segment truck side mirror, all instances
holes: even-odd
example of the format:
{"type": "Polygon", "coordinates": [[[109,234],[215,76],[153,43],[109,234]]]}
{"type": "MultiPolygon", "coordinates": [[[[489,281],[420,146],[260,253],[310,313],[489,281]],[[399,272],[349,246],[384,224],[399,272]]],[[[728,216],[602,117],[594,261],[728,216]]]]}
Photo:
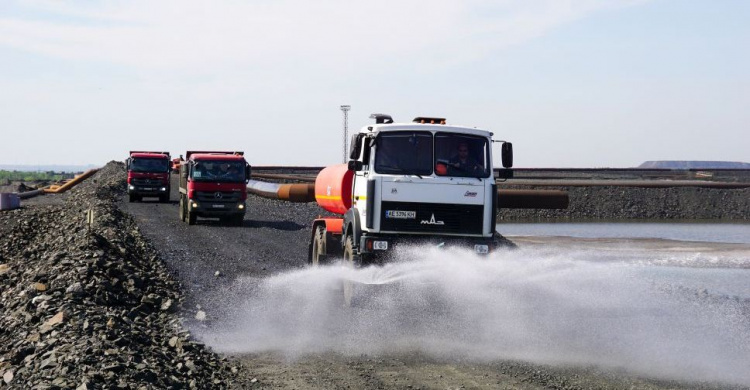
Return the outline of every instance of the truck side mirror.
{"type": "Polygon", "coordinates": [[[362,145],[362,141],[364,134],[356,134],[351,137],[350,150],[350,159],[354,159],[354,160],[358,159],[361,152],[362,145]]]}
{"type": "Polygon", "coordinates": [[[126,170],[130,171],[131,158],[127,158],[129,159],[126,159],[126,170]]]}
{"type": "Polygon", "coordinates": [[[350,160],[348,164],[348,169],[352,171],[359,171],[362,169],[363,165],[364,164],[360,161],[356,160],[350,160]]]}
{"type": "Polygon", "coordinates": [[[513,152],[512,143],[508,142],[504,142],[501,147],[501,152],[502,164],[504,168],[512,168],[513,164],[513,152]]]}
{"type": "Polygon", "coordinates": [[[246,182],[250,180],[251,178],[251,166],[248,164],[246,164],[245,171],[245,180],[246,182]]]}

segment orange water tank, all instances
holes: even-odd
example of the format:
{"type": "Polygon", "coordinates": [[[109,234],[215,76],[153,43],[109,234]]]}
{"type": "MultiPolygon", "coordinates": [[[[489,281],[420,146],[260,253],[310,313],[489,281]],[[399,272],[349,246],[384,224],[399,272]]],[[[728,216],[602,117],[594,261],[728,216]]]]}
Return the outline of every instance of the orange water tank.
{"type": "Polygon", "coordinates": [[[318,204],[327,211],[338,214],[343,214],[352,207],[352,184],[354,175],[354,171],[349,170],[347,164],[340,164],[327,167],[318,173],[315,183],[315,198],[318,204]]]}

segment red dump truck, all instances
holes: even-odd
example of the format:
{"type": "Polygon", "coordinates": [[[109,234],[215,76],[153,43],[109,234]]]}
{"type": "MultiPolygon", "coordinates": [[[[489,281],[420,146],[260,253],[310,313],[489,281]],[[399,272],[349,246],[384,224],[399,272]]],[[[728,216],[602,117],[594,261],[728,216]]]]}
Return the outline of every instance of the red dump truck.
{"type": "Polygon", "coordinates": [[[246,212],[246,206],[245,202],[247,198],[246,184],[250,177],[251,169],[244,157],[244,153],[236,151],[186,151],[185,161],[181,162],[179,174],[179,218],[190,225],[194,225],[198,217],[218,218],[223,222],[241,226],[246,212]]]}
{"type": "Polygon", "coordinates": [[[168,202],[170,193],[170,183],[169,174],[171,169],[170,164],[170,156],[169,152],[152,151],[130,151],[129,157],[126,161],[127,173],[127,190],[129,202],[140,201],[145,197],[157,197],[160,202],[168,202]]]}

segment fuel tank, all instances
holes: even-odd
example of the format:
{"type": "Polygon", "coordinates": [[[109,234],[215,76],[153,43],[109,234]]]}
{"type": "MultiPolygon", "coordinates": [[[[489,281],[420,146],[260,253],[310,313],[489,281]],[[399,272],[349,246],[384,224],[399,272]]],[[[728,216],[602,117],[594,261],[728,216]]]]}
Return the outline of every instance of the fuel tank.
{"type": "Polygon", "coordinates": [[[340,164],[327,167],[318,173],[315,183],[315,198],[320,207],[330,212],[338,214],[344,214],[351,208],[352,202],[352,187],[354,171],[349,170],[347,164],[340,164]]]}

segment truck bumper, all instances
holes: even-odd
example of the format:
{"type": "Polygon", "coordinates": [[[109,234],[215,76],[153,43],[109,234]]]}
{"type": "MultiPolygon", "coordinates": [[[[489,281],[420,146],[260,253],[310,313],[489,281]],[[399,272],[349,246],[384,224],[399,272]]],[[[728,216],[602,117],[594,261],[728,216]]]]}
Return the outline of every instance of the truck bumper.
{"type": "Polygon", "coordinates": [[[223,202],[200,202],[190,201],[188,206],[190,212],[194,213],[198,216],[205,217],[221,217],[233,215],[245,215],[246,211],[246,206],[244,201],[235,203],[223,202]]]}
{"type": "Polygon", "coordinates": [[[132,194],[144,196],[161,196],[167,194],[169,194],[170,188],[169,186],[144,186],[128,185],[127,190],[127,194],[132,194]]]}
{"type": "Polygon", "coordinates": [[[515,245],[500,235],[496,233],[491,237],[464,237],[442,236],[420,236],[416,235],[402,236],[376,235],[364,235],[360,238],[359,249],[359,253],[384,254],[391,252],[396,248],[400,246],[411,245],[420,245],[442,247],[457,247],[472,250],[476,253],[482,255],[488,254],[498,249],[515,247],[515,245]]]}

